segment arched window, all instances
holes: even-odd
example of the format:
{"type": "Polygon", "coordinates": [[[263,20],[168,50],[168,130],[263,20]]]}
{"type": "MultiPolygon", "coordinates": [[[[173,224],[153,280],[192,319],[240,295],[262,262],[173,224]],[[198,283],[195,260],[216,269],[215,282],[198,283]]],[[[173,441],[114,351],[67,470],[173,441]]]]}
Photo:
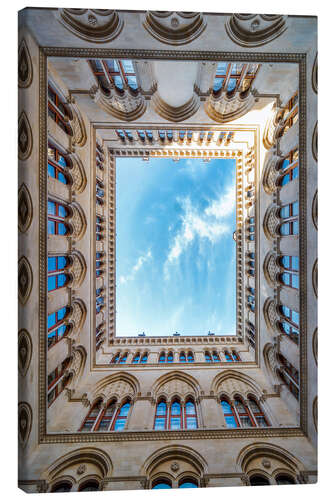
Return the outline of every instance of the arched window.
{"type": "Polygon", "coordinates": [[[99,484],[97,481],[93,480],[89,480],[80,485],[80,486],[78,491],[81,492],[94,491],[98,491],[99,489],[99,484]]]}
{"type": "Polygon", "coordinates": [[[49,85],[48,88],[48,116],[52,118],[60,127],[65,133],[72,136],[73,134],[71,127],[68,122],[69,116],[67,105],[63,101],[56,91],[49,85]]]}
{"type": "Polygon", "coordinates": [[[281,316],[281,320],[279,324],[280,328],[281,328],[282,332],[289,336],[289,338],[298,344],[299,332],[299,313],[290,309],[289,307],[282,305],[278,308],[281,316]]]}
{"type": "Polygon", "coordinates": [[[196,479],[192,478],[183,478],[179,483],[178,488],[198,488],[198,483],[196,479]]]}
{"type": "Polygon", "coordinates": [[[213,87],[213,92],[216,94],[222,89],[231,94],[238,90],[243,94],[249,90],[255,78],[259,65],[252,63],[250,64],[236,63],[218,62],[213,87]]]}
{"type": "Polygon", "coordinates": [[[148,354],[146,351],[142,356],[140,360],[140,364],[144,364],[147,363],[148,358],[148,354]]]}
{"type": "Polygon", "coordinates": [[[247,271],[250,276],[255,276],[255,256],[254,252],[251,252],[249,253],[248,254],[247,271]]]}
{"type": "Polygon", "coordinates": [[[294,179],[298,178],[298,168],[299,164],[298,159],[298,149],[295,149],[288,154],[283,160],[280,164],[280,176],[278,180],[278,185],[283,186],[287,184],[294,179]]]}
{"type": "MultiPolygon", "coordinates": [[[[96,297],[96,314],[97,314],[101,311],[104,306],[104,296],[101,295],[102,292],[102,289],[98,289],[101,290],[100,294],[96,297]]],[[[96,293],[97,295],[97,290],[96,293]]]]}
{"type": "Polygon", "coordinates": [[[285,285],[291,288],[298,289],[299,287],[299,256],[289,256],[285,255],[279,258],[279,264],[284,270],[279,276],[280,281],[285,285]]]}
{"type": "Polygon", "coordinates": [[[249,321],[246,321],[246,333],[247,339],[251,347],[255,348],[255,328],[253,324],[249,321]]]}
{"type": "Polygon", "coordinates": [[[246,223],[248,235],[248,240],[250,241],[254,241],[255,237],[255,217],[253,216],[249,217],[248,217],[246,223]]]}
{"type": "Polygon", "coordinates": [[[257,426],[260,427],[266,427],[270,426],[270,425],[264,413],[259,404],[254,397],[250,396],[248,400],[249,407],[255,420],[257,426]]]}
{"type": "Polygon", "coordinates": [[[194,357],[192,351],[189,351],[187,354],[187,361],[190,363],[194,362],[194,357]]]}
{"type": "Polygon", "coordinates": [[[102,275],[103,273],[103,269],[101,269],[104,264],[104,260],[103,258],[104,256],[102,252],[96,252],[96,277],[98,277],[102,275]]]}
{"type": "Polygon", "coordinates": [[[217,352],[215,351],[213,351],[212,354],[213,362],[219,362],[221,361],[217,352]]]}
{"type": "Polygon", "coordinates": [[[109,59],[105,60],[89,60],[90,65],[93,72],[104,92],[109,93],[111,87],[115,87],[120,91],[124,91],[124,88],[129,88],[133,91],[137,91],[138,87],[137,78],[132,60],[127,59],[123,60],[117,59],[109,59]]]}
{"type": "Polygon", "coordinates": [[[48,405],[50,406],[63,390],[69,382],[70,377],[65,377],[65,372],[68,367],[70,363],[71,359],[68,357],[59,365],[48,375],[48,405]]]}
{"type": "Polygon", "coordinates": [[[68,168],[70,165],[69,161],[66,157],[66,155],[61,153],[59,149],[49,143],[48,148],[48,172],[49,176],[56,179],[64,184],[69,184],[68,168]]]}
{"type": "Polygon", "coordinates": [[[66,318],[69,312],[69,307],[62,307],[62,308],[53,313],[48,315],[48,349],[49,349],[65,336],[67,335],[70,329],[67,325],[64,324],[66,318]]]}
{"type": "Polygon", "coordinates": [[[259,486],[270,485],[270,483],[268,479],[264,476],[262,476],[258,474],[251,476],[249,480],[251,486],[259,486]]]}
{"type": "Polygon", "coordinates": [[[279,132],[278,137],[282,137],[292,125],[296,123],[298,120],[298,92],[296,92],[288,102],[285,107],[283,113],[282,118],[283,124],[279,132]]]}
{"type": "Polygon", "coordinates": [[[103,149],[96,141],[96,166],[102,171],[104,171],[104,154],[103,149]]]}
{"type": "Polygon", "coordinates": [[[196,406],[192,398],[190,398],[186,401],[185,406],[185,410],[184,421],[185,429],[197,429],[198,427],[197,417],[196,406]]]}
{"type": "Polygon", "coordinates": [[[237,351],[233,350],[232,351],[232,355],[233,361],[238,362],[242,361],[241,360],[241,359],[237,351]]]}
{"type": "Polygon", "coordinates": [[[119,362],[119,364],[125,364],[126,362],[128,353],[124,353],[120,359],[119,362]]]}
{"type": "Polygon", "coordinates": [[[206,362],[212,362],[212,358],[210,353],[209,351],[205,351],[205,358],[206,362]]]}
{"type": "Polygon", "coordinates": [[[104,188],[104,184],[97,176],[96,178],[96,203],[100,205],[103,205],[104,203],[104,195],[105,193],[104,188]]]}
{"type": "Polygon", "coordinates": [[[96,239],[97,241],[101,241],[103,238],[104,230],[103,221],[102,217],[97,215],[96,218],[96,239]]]}
{"type": "Polygon", "coordinates": [[[278,374],[281,379],[287,386],[292,394],[299,400],[299,373],[297,369],[280,353],[279,353],[277,357],[280,364],[281,364],[281,368],[278,372],[278,374]]]}
{"type": "Polygon", "coordinates": [[[247,305],[249,309],[253,312],[255,311],[255,291],[252,287],[248,287],[247,292],[248,290],[247,299],[247,305]]]}
{"type": "Polygon", "coordinates": [[[140,353],[139,353],[135,354],[135,355],[132,360],[132,363],[135,364],[139,363],[140,357],[140,353]]]}
{"type": "Polygon", "coordinates": [[[172,363],[173,361],[173,352],[171,351],[169,351],[167,357],[167,363],[172,363]]]}
{"type": "Polygon", "coordinates": [[[79,430],[81,432],[90,432],[94,427],[97,421],[97,419],[100,415],[102,408],[102,399],[98,399],[91,408],[88,414],[82,424],[79,430]]]}
{"type": "Polygon", "coordinates": [[[244,428],[255,427],[255,423],[247,407],[243,402],[240,397],[235,397],[234,401],[234,405],[238,416],[241,427],[244,428]]]}
{"type": "Polygon", "coordinates": [[[229,351],[225,350],[224,353],[225,357],[227,362],[232,362],[233,360],[233,359],[229,351]]]}
{"type": "Polygon", "coordinates": [[[159,363],[165,363],[166,359],[165,353],[163,350],[160,354],[159,359],[159,363]]]}
{"type": "Polygon", "coordinates": [[[235,428],[239,427],[239,423],[237,419],[235,411],[233,406],[227,399],[223,397],[221,400],[221,404],[226,424],[228,428],[235,428]]]}
{"type": "Polygon", "coordinates": [[[48,200],[48,234],[55,235],[65,235],[69,233],[69,227],[67,223],[65,223],[65,219],[69,216],[69,211],[64,204],[50,200],[48,200]]]}
{"type": "Polygon", "coordinates": [[[282,206],[279,212],[280,217],[283,221],[279,227],[279,231],[282,236],[291,235],[298,235],[299,231],[298,221],[299,205],[297,201],[282,206]]]}
{"type": "Polygon", "coordinates": [[[104,322],[101,322],[96,328],[96,351],[98,351],[101,346],[103,342],[103,338],[104,330],[103,325],[104,327],[104,322]]]}
{"type": "Polygon", "coordinates": [[[63,482],[59,482],[52,487],[51,489],[51,493],[64,492],[70,492],[72,488],[72,484],[70,482],[62,481],[63,482]]]}
{"type": "Polygon", "coordinates": [[[127,420],[129,411],[131,406],[130,401],[126,401],[121,407],[118,411],[118,412],[112,426],[112,430],[116,431],[120,431],[124,430],[127,420]]]}
{"type": "Polygon", "coordinates": [[[179,361],[183,363],[185,363],[187,361],[186,357],[185,352],[182,351],[179,356],[179,361]]]}
{"type": "Polygon", "coordinates": [[[95,431],[102,432],[106,432],[110,430],[112,425],[113,419],[116,413],[116,400],[112,400],[102,412],[99,417],[95,426],[93,430],[95,431]]]}
{"type": "Polygon", "coordinates": [[[120,358],[120,354],[119,352],[115,354],[110,363],[112,364],[117,363],[118,363],[118,362],[120,358]]]}
{"type": "Polygon", "coordinates": [[[167,405],[165,400],[161,399],[158,403],[156,407],[154,430],[165,430],[167,427],[167,405]]]}
{"type": "Polygon", "coordinates": [[[279,485],[283,485],[296,484],[295,479],[292,477],[286,474],[280,474],[275,477],[275,479],[277,484],[279,485]]]}
{"type": "Polygon", "coordinates": [[[171,404],[170,412],[169,427],[172,430],[178,430],[182,428],[182,408],[179,400],[175,399],[171,404]]]}
{"type": "Polygon", "coordinates": [[[64,270],[69,267],[70,262],[69,258],[63,255],[59,256],[48,256],[48,292],[64,287],[68,283],[69,279],[68,275],[64,270]]]}
{"type": "Polygon", "coordinates": [[[152,485],[152,489],[171,489],[172,487],[171,482],[167,479],[161,478],[155,480],[152,485]]]}

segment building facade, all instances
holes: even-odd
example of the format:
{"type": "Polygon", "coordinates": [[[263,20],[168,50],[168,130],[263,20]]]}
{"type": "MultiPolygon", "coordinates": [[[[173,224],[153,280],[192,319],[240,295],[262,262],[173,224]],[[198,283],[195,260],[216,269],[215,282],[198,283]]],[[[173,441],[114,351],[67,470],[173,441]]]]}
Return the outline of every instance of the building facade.
{"type": "Polygon", "coordinates": [[[19,259],[18,263],[19,315],[19,487],[28,492],[76,491],[312,483],[316,481],[317,467],[317,78],[316,18],[290,16],[29,8],[19,12],[19,110],[18,133],[19,175],[19,259]],[[236,335],[154,336],[120,337],[116,335],[116,202],[115,191],[117,159],[128,156],[149,163],[151,158],[234,159],[236,167],[236,335]]]}

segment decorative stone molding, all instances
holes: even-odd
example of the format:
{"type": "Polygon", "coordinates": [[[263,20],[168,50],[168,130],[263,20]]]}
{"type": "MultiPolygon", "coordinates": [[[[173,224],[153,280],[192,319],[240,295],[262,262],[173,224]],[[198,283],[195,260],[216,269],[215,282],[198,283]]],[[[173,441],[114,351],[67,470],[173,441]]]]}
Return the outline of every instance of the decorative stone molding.
{"type": "Polygon", "coordinates": [[[316,192],[313,199],[312,208],[312,216],[313,222],[317,230],[318,228],[318,191],[316,191],[316,192]]]}
{"type": "Polygon", "coordinates": [[[91,393],[90,398],[89,397],[91,404],[98,397],[102,397],[105,403],[112,397],[116,397],[118,399],[124,399],[127,397],[133,398],[140,393],[139,387],[139,383],[135,377],[124,372],[118,372],[117,374],[108,376],[99,381],[91,393]]]}
{"type": "Polygon", "coordinates": [[[316,54],[316,55],[312,70],[312,85],[313,89],[316,94],[318,93],[318,54],[316,54]]]}
{"type": "Polygon", "coordinates": [[[72,327],[70,334],[71,339],[72,338],[78,335],[84,324],[86,319],[87,311],[86,307],[84,303],[81,299],[75,299],[72,304],[70,314],[67,320],[68,324],[72,327]]]}
{"type": "Polygon", "coordinates": [[[106,112],[120,120],[129,121],[137,120],[139,118],[146,112],[146,102],[139,90],[136,95],[129,87],[124,89],[122,93],[115,88],[110,88],[108,96],[99,86],[95,85],[90,90],[90,95],[94,102],[102,108],[106,112]]]}
{"type": "Polygon", "coordinates": [[[84,120],[80,111],[78,107],[75,103],[75,100],[73,96],[71,96],[66,99],[68,103],[68,108],[70,112],[71,117],[70,118],[70,124],[73,132],[72,139],[72,146],[76,146],[83,147],[86,143],[87,139],[87,135],[84,120]]]}
{"type": "Polygon", "coordinates": [[[31,153],[33,144],[33,139],[31,127],[28,119],[26,113],[22,111],[19,118],[18,123],[18,153],[19,159],[23,161],[28,159],[31,153]]]}
{"type": "Polygon", "coordinates": [[[264,147],[268,150],[276,145],[276,131],[282,116],[283,110],[275,105],[271,114],[266,123],[263,135],[263,143],[264,147]]]}
{"type": "Polygon", "coordinates": [[[317,396],[316,396],[313,402],[313,420],[316,431],[317,431],[318,423],[318,400],[317,396]]]}
{"type": "Polygon", "coordinates": [[[25,305],[30,295],[32,289],[33,281],[33,276],[32,269],[29,262],[25,256],[22,256],[18,263],[18,297],[21,304],[25,305]]]}
{"type": "Polygon", "coordinates": [[[191,117],[196,113],[199,108],[200,104],[200,100],[199,96],[194,92],[192,96],[186,103],[181,106],[177,107],[173,107],[167,104],[156,91],[152,97],[151,102],[152,106],[158,115],[167,120],[173,122],[181,122],[191,117]]]}
{"type": "Polygon", "coordinates": [[[80,465],[92,464],[98,470],[99,474],[102,478],[112,475],[113,466],[109,455],[104,451],[97,448],[88,447],[84,447],[77,450],[72,451],[60,457],[47,469],[43,475],[47,480],[50,483],[63,476],[65,469],[72,469],[76,470],[77,466],[80,465]]]}
{"type": "Polygon", "coordinates": [[[316,328],[313,334],[312,343],[312,345],[313,353],[316,364],[318,364],[318,329],[316,328]]]}
{"type": "Polygon", "coordinates": [[[263,265],[263,269],[265,277],[268,283],[272,288],[276,288],[278,275],[280,268],[277,263],[277,259],[275,254],[273,252],[269,252],[266,256],[263,265]]]}
{"type": "Polygon", "coordinates": [[[18,55],[18,84],[20,88],[28,88],[32,82],[33,76],[33,68],[31,59],[29,51],[26,43],[23,38],[19,46],[18,55]]]}
{"type": "Polygon", "coordinates": [[[32,220],[33,214],[33,208],[31,196],[27,187],[23,182],[19,188],[18,195],[18,227],[21,233],[25,233],[29,228],[32,220]]]}
{"type": "Polygon", "coordinates": [[[74,250],[70,255],[72,261],[69,269],[72,279],[68,286],[74,290],[75,290],[81,286],[83,282],[86,275],[87,267],[85,260],[82,254],[78,251],[74,250]]]}
{"type": "Polygon", "coordinates": [[[82,374],[83,373],[87,357],[86,349],[82,346],[77,346],[79,347],[74,347],[72,351],[72,361],[71,359],[70,367],[68,371],[73,374],[73,380],[75,377],[76,381],[82,374]]]}
{"type": "Polygon", "coordinates": [[[121,32],[123,25],[122,15],[114,10],[104,9],[82,9],[77,8],[73,9],[68,8],[66,9],[58,9],[58,21],[67,29],[75,35],[89,42],[98,43],[108,42],[116,38],[121,32]]]}
{"type": "Polygon", "coordinates": [[[277,355],[276,345],[269,343],[270,344],[266,344],[263,350],[263,356],[265,365],[268,372],[270,376],[272,385],[274,386],[274,390],[275,389],[277,388],[275,387],[279,382],[279,380],[277,376],[276,377],[276,372],[279,366],[277,362],[276,353],[277,355]]]}
{"type": "Polygon", "coordinates": [[[32,354],[32,342],[31,337],[27,330],[21,329],[18,334],[18,366],[19,372],[23,378],[25,377],[30,365],[32,354]]]}
{"type": "Polygon", "coordinates": [[[314,292],[317,298],[318,296],[318,259],[316,259],[316,260],[313,267],[312,274],[312,280],[314,292]]]}
{"type": "Polygon", "coordinates": [[[144,28],[156,39],[163,43],[171,45],[183,45],[191,42],[200,36],[206,27],[206,17],[202,13],[192,12],[183,12],[167,11],[163,12],[157,11],[147,11],[143,24],[144,28]]]}
{"type": "Polygon", "coordinates": [[[318,122],[316,122],[316,124],[314,128],[312,139],[312,150],[313,156],[316,161],[318,161],[318,122]]]}
{"type": "Polygon", "coordinates": [[[85,215],[81,207],[78,203],[74,202],[69,205],[72,211],[72,215],[69,221],[71,225],[72,229],[71,237],[75,240],[80,240],[84,235],[86,231],[87,227],[87,223],[85,215]]]}
{"type": "Polygon", "coordinates": [[[251,110],[255,102],[255,98],[251,92],[248,92],[243,95],[240,91],[236,91],[233,95],[229,97],[226,90],[222,90],[220,95],[216,96],[212,92],[205,105],[205,111],[210,118],[219,123],[227,123],[241,117],[251,110]]]}
{"type": "Polygon", "coordinates": [[[270,195],[276,191],[277,187],[277,180],[279,176],[278,164],[281,159],[274,154],[274,155],[268,157],[264,165],[262,178],[262,182],[265,192],[270,195]]]}
{"type": "Polygon", "coordinates": [[[70,173],[72,180],[71,190],[73,195],[81,194],[84,190],[87,184],[87,179],[84,167],[78,155],[74,153],[67,155],[70,160],[70,173]]]}
{"type": "Polygon", "coordinates": [[[279,315],[277,309],[277,304],[275,300],[271,298],[267,298],[264,304],[263,308],[263,312],[265,320],[267,326],[270,330],[275,332],[276,330],[276,325],[279,319],[279,315]]]}
{"type": "Polygon", "coordinates": [[[18,406],[18,432],[19,442],[22,448],[25,448],[30,435],[32,424],[32,410],[29,404],[25,402],[20,402],[18,406]]]}
{"type": "Polygon", "coordinates": [[[280,222],[280,217],[279,219],[278,214],[279,208],[274,204],[273,204],[267,208],[264,218],[263,223],[263,229],[266,236],[269,240],[272,240],[276,238],[277,234],[277,230],[279,226],[280,222]]]}
{"type": "Polygon", "coordinates": [[[233,14],[227,19],[225,26],[228,36],[238,45],[249,48],[261,46],[270,42],[281,35],[287,28],[287,16],[279,15],[240,14],[233,14]]]}

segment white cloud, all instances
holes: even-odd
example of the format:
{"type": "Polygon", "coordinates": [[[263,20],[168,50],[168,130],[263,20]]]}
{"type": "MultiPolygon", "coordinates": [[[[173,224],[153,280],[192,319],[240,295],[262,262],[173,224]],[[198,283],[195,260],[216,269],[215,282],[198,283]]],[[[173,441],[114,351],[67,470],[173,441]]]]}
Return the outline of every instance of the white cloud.
{"type": "Polygon", "coordinates": [[[235,194],[234,187],[230,186],[224,193],[221,193],[218,199],[211,201],[207,208],[203,212],[199,212],[197,208],[193,206],[189,196],[182,200],[177,200],[180,204],[183,210],[181,217],[181,225],[180,229],[175,236],[170,247],[167,259],[164,268],[165,279],[169,279],[169,271],[168,267],[177,261],[181,255],[196,238],[202,239],[206,239],[211,243],[217,242],[225,233],[231,233],[231,227],[222,220],[232,213],[235,208],[235,194]]]}
{"type": "Polygon", "coordinates": [[[145,262],[149,261],[152,257],[152,254],[150,249],[149,249],[146,254],[143,255],[138,258],[137,261],[127,276],[120,276],[119,280],[120,284],[124,284],[128,282],[129,281],[133,281],[137,272],[141,269],[145,262]]]}

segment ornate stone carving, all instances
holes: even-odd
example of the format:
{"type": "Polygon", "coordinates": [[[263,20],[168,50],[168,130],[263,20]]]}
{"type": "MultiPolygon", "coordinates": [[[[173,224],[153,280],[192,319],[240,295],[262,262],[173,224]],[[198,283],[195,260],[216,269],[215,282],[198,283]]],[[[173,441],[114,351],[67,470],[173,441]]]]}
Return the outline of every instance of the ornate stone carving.
{"type": "Polygon", "coordinates": [[[26,43],[23,38],[19,46],[18,55],[18,84],[20,88],[25,88],[29,87],[32,81],[33,75],[33,70],[32,63],[29,51],[26,43]]]}
{"type": "Polygon", "coordinates": [[[263,225],[264,232],[267,238],[270,239],[274,239],[277,235],[277,230],[280,223],[280,220],[278,216],[278,207],[275,205],[271,205],[271,206],[267,208],[264,218],[263,225]]]}
{"type": "Polygon", "coordinates": [[[81,346],[77,346],[79,347],[74,348],[72,354],[72,358],[70,366],[69,372],[73,374],[73,377],[78,378],[82,373],[83,372],[87,356],[85,349],[81,346]]]}
{"type": "Polygon", "coordinates": [[[71,164],[71,168],[70,172],[72,179],[72,184],[71,188],[74,195],[79,194],[83,192],[86,186],[87,182],[86,173],[79,156],[74,153],[69,155],[68,155],[71,164]]]}
{"type": "Polygon", "coordinates": [[[86,470],[86,465],[84,464],[80,464],[78,468],[77,469],[77,473],[78,475],[82,475],[86,470]]]}
{"type": "Polygon", "coordinates": [[[74,240],[80,240],[83,236],[85,233],[87,226],[86,218],[83,211],[81,207],[78,203],[74,202],[70,204],[70,206],[72,210],[72,217],[70,218],[70,222],[72,229],[72,233],[71,235],[74,240]]]}
{"type": "Polygon", "coordinates": [[[271,330],[276,331],[276,324],[279,320],[279,316],[277,310],[277,305],[275,300],[271,298],[267,298],[265,302],[263,308],[264,317],[266,322],[267,327],[271,330]]]}
{"type": "Polygon", "coordinates": [[[109,400],[111,397],[115,397],[118,399],[123,399],[125,396],[134,397],[134,392],[133,388],[126,380],[120,379],[110,383],[105,386],[99,394],[103,394],[105,402],[109,400]]]}
{"type": "Polygon", "coordinates": [[[180,122],[185,120],[189,118],[195,114],[199,108],[200,104],[200,100],[199,96],[195,92],[193,95],[186,103],[181,106],[177,107],[171,106],[164,101],[161,97],[156,91],[151,100],[151,103],[156,113],[167,120],[174,122],[180,122]]]}
{"type": "Polygon", "coordinates": [[[263,186],[267,194],[273,194],[276,190],[277,186],[276,182],[279,176],[279,172],[277,167],[280,159],[276,155],[272,155],[274,156],[269,157],[265,164],[263,171],[262,182],[263,182],[263,186]]]}
{"type": "Polygon", "coordinates": [[[316,192],[313,199],[312,208],[312,216],[313,222],[317,230],[318,228],[318,191],[316,191],[316,192]]]}
{"type": "Polygon", "coordinates": [[[287,16],[279,15],[240,14],[233,14],[226,22],[226,31],[229,36],[235,43],[244,47],[255,47],[263,45],[273,40],[281,35],[287,28],[287,16]]]}
{"type": "Polygon", "coordinates": [[[121,15],[114,10],[104,9],[68,9],[59,9],[58,14],[58,20],[71,32],[77,36],[89,42],[102,43],[110,41],[117,37],[121,31],[123,26],[123,21],[121,15]]]}
{"type": "Polygon", "coordinates": [[[253,106],[255,102],[255,98],[250,91],[243,95],[238,90],[233,96],[229,97],[226,90],[223,90],[220,95],[216,96],[212,93],[206,103],[205,110],[210,118],[219,123],[226,123],[234,120],[246,114],[253,106]]]}
{"type": "Polygon", "coordinates": [[[315,60],[313,65],[312,74],[312,85],[313,89],[316,94],[318,93],[318,54],[316,54],[315,60]]]}
{"type": "Polygon", "coordinates": [[[18,192],[18,224],[19,230],[23,233],[27,231],[30,226],[32,220],[33,214],[33,209],[32,200],[28,189],[23,182],[18,192]]]}
{"type": "Polygon", "coordinates": [[[146,30],[156,39],[163,43],[171,45],[183,45],[189,43],[199,37],[206,27],[206,18],[202,13],[192,12],[183,12],[167,11],[163,12],[157,11],[147,11],[143,25],[146,30]]]}
{"type": "Polygon", "coordinates": [[[33,144],[32,131],[27,117],[24,111],[22,111],[19,118],[18,125],[18,151],[19,159],[23,161],[29,158],[31,153],[33,144]]]}
{"type": "Polygon", "coordinates": [[[33,283],[33,275],[31,267],[29,261],[23,255],[18,262],[18,297],[21,304],[24,305],[27,301],[30,295],[33,283]]]}
{"type": "Polygon", "coordinates": [[[32,354],[32,341],[29,333],[25,329],[21,329],[18,334],[18,364],[19,372],[24,378],[30,365],[32,354]]]}
{"type": "Polygon", "coordinates": [[[271,467],[271,463],[269,459],[265,458],[262,459],[262,464],[264,468],[269,469],[271,467]]]}
{"type": "Polygon", "coordinates": [[[277,260],[275,255],[273,252],[269,252],[266,256],[263,265],[264,274],[267,281],[270,286],[274,288],[275,287],[277,283],[277,279],[280,268],[277,264],[277,260]]]}
{"type": "Polygon", "coordinates": [[[312,150],[313,156],[316,161],[318,161],[318,124],[317,122],[314,128],[312,139],[312,150]]]}
{"type": "Polygon", "coordinates": [[[170,465],[170,469],[174,472],[177,472],[178,471],[180,467],[178,463],[179,462],[174,462],[170,465]]]}
{"type": "Polygon", "coordinates": [[[128,121],[136,120],[144,114],[146,110],[146,102],[139,90],[136,95],[129,87],[124,89],[122,94],[115,88],[110,88],[108,96],[99,86],[95,85],[90,89],[90,94],[95,103],[99,105],[104,111],[121,120],[128,121]]]}
{"type": "Polygon", "coordinates": [[[87,268],[85,260],[83,256],[80,252],[74,250],[71,254],[72,263],[70,267],[70,273],[72,277],[72,280],[68,286],[75,290],[80,287],[84,279],[86,274],[87,268]]]}
{"type": "Polygon", "coordinates": [[[175,394],[177,394],[182,397],[188,394],[194,394],[193,387],[187,381],[183,380],[178,377],[174,377],[163,384],[159,387],[158,394],[164,394],[170,397],[175,394]]]}
{"type": "Polygon", "coordinates": [[[272,148],[276,143],[276,129],[278,125],[281,115],[282,111],[280,108],[276,107],[272,112],[265,125],[265,127],[263,137],[263,141],[264,147],[268,150],[272,148]]]}
{"type": "Polygon", "coordinates": [[[80,331],[84,325],[87,313],[86,307],[83,301],[79,299],[75,299],[72,304],[72,309],[67,321],[72,327],[70,335],[72,337],[77,335],[80,331]]]}
{"type": "Polygon", "coordinates": [[[72,145],[82,147],[86,144],[87,138],[86,129],[83,118],[79,109],[75,104],[75,100],[72,96],[71,98],[67,100],[71,101],[70,108],[72,114],[71,125],[73,132],[72,141],[72,145]]]}
{"type": "Polygon", "coordinates": [[[20,445],[21,445],[23,449],[26,445],[31,431],[32,421],[32,410],[29,404],[25,402],[21,402],[18,406],[18,433],[20,445]]]}

